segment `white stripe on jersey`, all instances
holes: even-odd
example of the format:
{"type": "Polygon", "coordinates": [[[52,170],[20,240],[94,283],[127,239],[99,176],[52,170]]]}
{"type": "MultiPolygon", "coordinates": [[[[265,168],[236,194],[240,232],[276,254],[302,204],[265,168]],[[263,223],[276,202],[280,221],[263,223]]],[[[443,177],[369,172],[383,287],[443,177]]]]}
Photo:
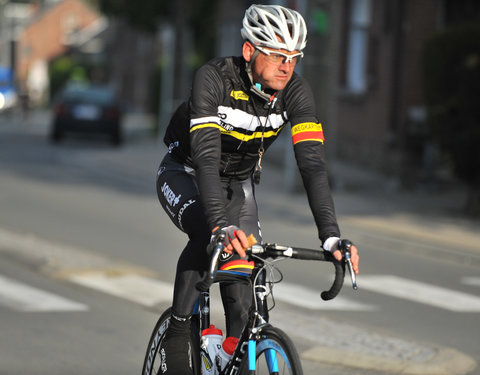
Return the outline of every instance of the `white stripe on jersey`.
{"type": "Polygon", "coordinates": [[[205,117],[193,119],[190,120],[190,128],[200,124],[212,123],[220,125],[220,121],[219,117],[215,116],[211,116],[209,117],[205,117]]]}
{"type": "MultiPolygon", "coordinates": [[[[237,129],[242,129],[250,131],[254,131],[256,128],[264,126],[266,122],[266,116],[259,116],[258,119],[256,115],[249,114],[242,110],[238,109],[234,109],[230,107],[219,106],[219,116],[221,121],[232,126],[237,129]]],[[[267,126],[272,128],[275,130],[280,128],[285,122],[284,117],[279,114],[270,114],[268,119],[267,126]]]]}
{"type": "Polygon", "coordinates": [[[266,116],[256,116],[248,113],[242,110],[224,106],[218,106],[218,117],[204,117],[190,120],[190,128],[200,124],[211,123],[218,124],[228,131],[243,129],[241,130],[253,131],[266,125],[274,130],[280,129],[285,122],[286,112],[283,116],[279,114],[270,114],[268,122],[266,124],[266,116]]]}

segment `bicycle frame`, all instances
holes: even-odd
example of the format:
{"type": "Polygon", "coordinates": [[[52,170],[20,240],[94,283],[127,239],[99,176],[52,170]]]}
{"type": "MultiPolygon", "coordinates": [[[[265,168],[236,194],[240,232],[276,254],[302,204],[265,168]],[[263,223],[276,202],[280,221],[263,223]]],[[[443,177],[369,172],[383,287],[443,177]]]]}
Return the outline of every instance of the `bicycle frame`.
{"type": "MultiPolygon", "coordinates": [[[[266,277],[264,269],[258,267],[257,261],[255,261],[255,267],[250,279],[254,281],[252,286],[253,292],[252,311],[249,315],[249,319],[243,330],[242,334],[239,340],[240,344],[236,349],[230,362],[225,369],[224,374],[234,375],[239,373],[240,366],[246,353],[248,353],[248,365],[250,373],[254,374],[256,369],[256,337],[261,331],[262,327],[268,325],[269,317],[265,291],[266,289],[266,277]]],[[[274,355],[270,357],[272,366],[268,365],[270,369],[277,367],[274,355]]]]}
{"type": "MultiPolygon", "coordinates": [[[[269,318],[268,307],[266,298],[266,274],[265,269],[259,267],[258,261],[255,261],[255,266],[252,274],[249,279],[252,280],[253,298],[251,309],[253,310],[249,315],[249,319],[243,330],[239,340],[240,345],[238,345],[229,363],[222,374],[227,375],[234,375],[239,373],[241,363],[246,355],[248,355],[248,365],[250,374],[254,374],[256,370],[256,350],[257,338],[263,327],[269,326],[269,318]]],[[[200,332],[210,326],[210,295],[209,291],[202,291],[194,307],[194,314],[199,314],[200,332]]],[[[278,372],[278,366],[274,350],[270,350],[268,356],[268,367],[271,373],[278,372]]]]}
{"type": "MultiPolygon", "coordinates": [[[[266,270],[263,266],[266,258],[253,256],[255,264],[252,274],[249,279],[252,283],[253,296],[251,309],[248,320],[239,339],[239,344],[227,366],[221,375],[238,375],[245,356],[247,354],[249,374],[256,374],[256,358],[257,342],[261,337],[262,328],[271,327],[269,323],[269,312],[266,298],[267,294],[267,281],[266,270]]],[[[339,292],[342,287],[345,270],[345,263],[347,264],[351,275],[353,289],[357,289],[356,281],[350,263],[350,242],[345,242],[342,246],[345,257],[345,262],[336,262],[331,254],[310,249],[288,247],[275,244],[254,245],[249,251],[249,255],[264,254],[276,258],[291,258],[311,260],[331,261],[335,266],[335,279],[330,290],[321,293],[322,299],[327,300],[334,298],[339,292]]],[[[210,300],[209,289],[214,281],[225,281],[229,279],[238,279],[238,276],[221,277],[222,271],[217,271],[215,262],[223,248],[223,242],[218,240],[209,274],[202,282],[198,283],[197,287],[201,292],[195,311],[200,315],[200,331],[210,326],[210,300]]],[[[278,373],[278,367],[275,349],[266,349],[267,366],[271,374],[278,373]]]]}
{"type": "MultiPolygon", "coordinates": [[[[200,336],[204,328],[210,327],[210,288],[213,282],[232,282],[249,280],[252,291],[252,303],[246,324],[239,338],[239,342],[232,357],[220,375],[254,374],[265,371],[270,374],[278,374],[285,370],[288,374],[303,375],[300,358],[294,344],[285,332],[269,323],[269,311],[275,304],[274,298],[272,307],[267,307],[267,300],[271,294],[273,284],[281,281],[282,277],[276,277],[272,271],[277,268],[274,264],[277,259],[292,259],[311,260],[331,262],[335,268],[335,279],[329,289],[320,294],[323,300],[329,300],[335,297],[342,289],[346,266],[351,273],[352,287],[357,288],[356,282],[350,262],[349,250],[351,245],[349,241],[339,241],[339,247],[344,255],[344,261],[338,262],[329,252],[313,249],[308,249],[268,243],[259,245],[254,245],[245,252],[255,264],[251,277],[241,276],[236,272],[217,270],[217,262],[220,253],[224,247],[222,237],[218,236],[217,241],[212,243],[214,250],[211,263],[205,278],[196,284],[200,294],[194,310],[191,327],[190,342],[193,346],[191,360],[196,374],[200,374],[200,336]]],[[[170,307],[160,317],[150,338],[144,362],[142,373],[151,375],[160,371],[162,364],[161,343],[164,338],[171,316],[170,307]]]]}

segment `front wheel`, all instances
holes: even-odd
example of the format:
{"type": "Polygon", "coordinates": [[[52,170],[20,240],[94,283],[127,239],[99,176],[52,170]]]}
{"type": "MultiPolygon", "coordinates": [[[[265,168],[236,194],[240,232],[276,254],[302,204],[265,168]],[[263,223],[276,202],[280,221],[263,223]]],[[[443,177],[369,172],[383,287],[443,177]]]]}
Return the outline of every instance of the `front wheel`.
{"type": "MultiPolygon", "coordinates": [[[[287,374],[294,375],[303,375],[303,372],[300,358],[291,339],[281,330],[275,327],[266,327],[261,330],[260,338],[256,341],[255,362],[255,374],[260,375],[283,375],[287,374]]],[[[245,355],[240,368],[240,374],[245,375],[249,374],[249,356],[245,355]]]]}
{"type": "MultiPolygon", "coordinates": [[[[161,345],[165,336],[166,331],[170,323],[171,312],[171,308],[168,308],[160,317],[156,324],[149,341],[143,365],[142,375],[154,375],[163,373],[161,355],[159,352],[161,345]]],[[[192,366],[193,364],[194,375],[200,375],[199,350],[198,317],[197,319],[194,315],[191,322],[191,329],[190,346],[192,349],[192,366]]]]}

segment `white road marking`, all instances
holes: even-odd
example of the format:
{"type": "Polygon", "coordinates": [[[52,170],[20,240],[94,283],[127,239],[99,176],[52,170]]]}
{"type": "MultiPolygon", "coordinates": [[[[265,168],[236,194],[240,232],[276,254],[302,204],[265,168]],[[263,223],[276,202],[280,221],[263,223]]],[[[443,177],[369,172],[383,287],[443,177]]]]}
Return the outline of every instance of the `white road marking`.
{"type": "Polygon", "coordinates": [[[0,275],[0,304],[18,311],[33,312],[62,311],[84,311],[88,310],[88,306],[31,286],[0,275]]]}
{"type": "Polygon", "coordinates": [[[138,303],[147,306],[153,306],[162,302],[170,302],[173,297],[173,285],[162,281],[143,276],[132,274],[128,274],[116,276],[110,276],[104,273],[86,273],[84,274],[74,274],[69,277],[70,280],[78,284],[138,303]]]}
{"type": "MultiPolygon", "coordinates": [[[[111,276],[101,273],[87,273],[85,274],[77,274],[70,276],[70,280],[78,284],[138,303],[147,306],[153,306],[159,303],[166,302],[171,302],[173,294],[173,285],[162,281],[142,276],[132,274],[117,276],[111,276]]],[[[323,301],[320,297],[320,291],[316,291],[299,285],[290,284],[285,282],[274,286],[274,298],[301,307],[316,310],[370,311],[375,310],[375,306],[365,304],[347,299],[340,296],[331,301],[323,301]]]]}
{"type": "Polygon", "coordinates": [[[466,285],[476,286],[480,287],[480,277],[463,277],[461,280],[462,283],[466,285]]]}
{"type": "MultiPolygon", "coordinates": [[[[0,252],[10,251],[17,255],[25,256],[45,263],[48,271],[60,274],[63,269],[73,282],[148,306],[152,306],[161,302],[171,302],[173,293],[173,285],[133,273],[125,273],[125,264],[118,264],[103,256],[86,250],[57,244],[29,235],[13,233],[0,228],[0,252]],[[100,268],[110,270],[121,269],[121,276],[114,277],[108,272],[76,273],[75,270],[99,269],[100,268]]],[[[362,274],[359,279],[359,289],[369,290],[393,297],[405,299],[457,312],[480,312],[480,297],[452,290],[392,276],[371,276],[362,274]]],[[[8,288],[6,279],[0,279],[0,304],[12,306],[27,311],[70,310],[88,310],[87,306],[24,285],[24,287],[8,288]],[[28,291],[33,295],[26,301],[20,296],[28,291]]],[[[274,295],[277,299],[310,309],[321,310],[350,310],[365,311],[378,310],[377,306],[364,304],[355,300],[347,299],[341,295],[333,300],[325,302],[320,299],[320,291],[312,290],[296,285],[282,283],[275,286],[274,295]]],[[[462,282],[467,285],[480,286],[480,277],[463,277],[462,282]]]]}
{"type": "Polygon", "coordinates": [[[368,290],[386,295],[409,300],[416,302],[441,308],[456,312],[480,312],[480,297],[478,297],[454,290],[432,285],[394,276],[382,275],[363,275],[359,281],[359,288],[368,290]]]}
{"type": "Polygon", "coordinates": [[[299,285],[283,282],[274,286],[273,293],[275,299],[279,300],[302,307],[314,310],[331,310],[354,311],[369,311],[378,310],[375,306],[366,304],[339,296],[329,301],[323,301],[320,296],[320,291],[315,290],[299,285]]]}

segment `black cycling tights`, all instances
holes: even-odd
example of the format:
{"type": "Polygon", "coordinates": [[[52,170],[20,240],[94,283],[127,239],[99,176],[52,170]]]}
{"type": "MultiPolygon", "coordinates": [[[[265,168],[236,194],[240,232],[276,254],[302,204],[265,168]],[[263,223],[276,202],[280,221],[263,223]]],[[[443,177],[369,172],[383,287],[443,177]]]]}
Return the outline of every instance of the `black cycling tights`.
{"type": "MultiPolygon", "coordinates": [[[[199,295],[195,286],[204,276],[209,264],[209,257],[206,252],[206,248],[210,241],[211,235],[198,194],[197,187],[193,175],[185,170],[184,166],[173,159],[171,155],[167,154],[160,167],[157,182],[157,191],[160,202],[174,224],[188,235],[189,241],[181,254],[178,262],[174,289],[173,312],[176,316],[184,318],[190,317],[193,312],[193,307],[199,295]]],[[[260,240],[257,209],[251,181],[245,181],[224,185],[227,213],[230,223],[238,226],[248,234],[253,233],[259,242],[260,240]]],[[[220,289],[226,317],[227,336],[240,336],[242,330],[247,318],[249,309],[252,299],[252,291],[247,282],[237,282],[233,283],[221,283],[220,289]]]]}
{"type": "MultiPolygon", "coordinates": [[[[183,317],[187,317],[191,316],[194,305],[199,295],[195,287],[196,283],[202,279],[208,266],[208,257],[205,251],[205,246],[200,246],[191,236],[189,241],[182,253],[178,262],[175,283],[173,305],[173,312],[176,316],[183,317]]],[[[236,282],[234,283],[220,283],[220,289],[226,318],[227,336],[232,336],[239,337],[246,322],[250,305],[252,298],[252,293],[250,285],[246,282],[236,282]]]]}

